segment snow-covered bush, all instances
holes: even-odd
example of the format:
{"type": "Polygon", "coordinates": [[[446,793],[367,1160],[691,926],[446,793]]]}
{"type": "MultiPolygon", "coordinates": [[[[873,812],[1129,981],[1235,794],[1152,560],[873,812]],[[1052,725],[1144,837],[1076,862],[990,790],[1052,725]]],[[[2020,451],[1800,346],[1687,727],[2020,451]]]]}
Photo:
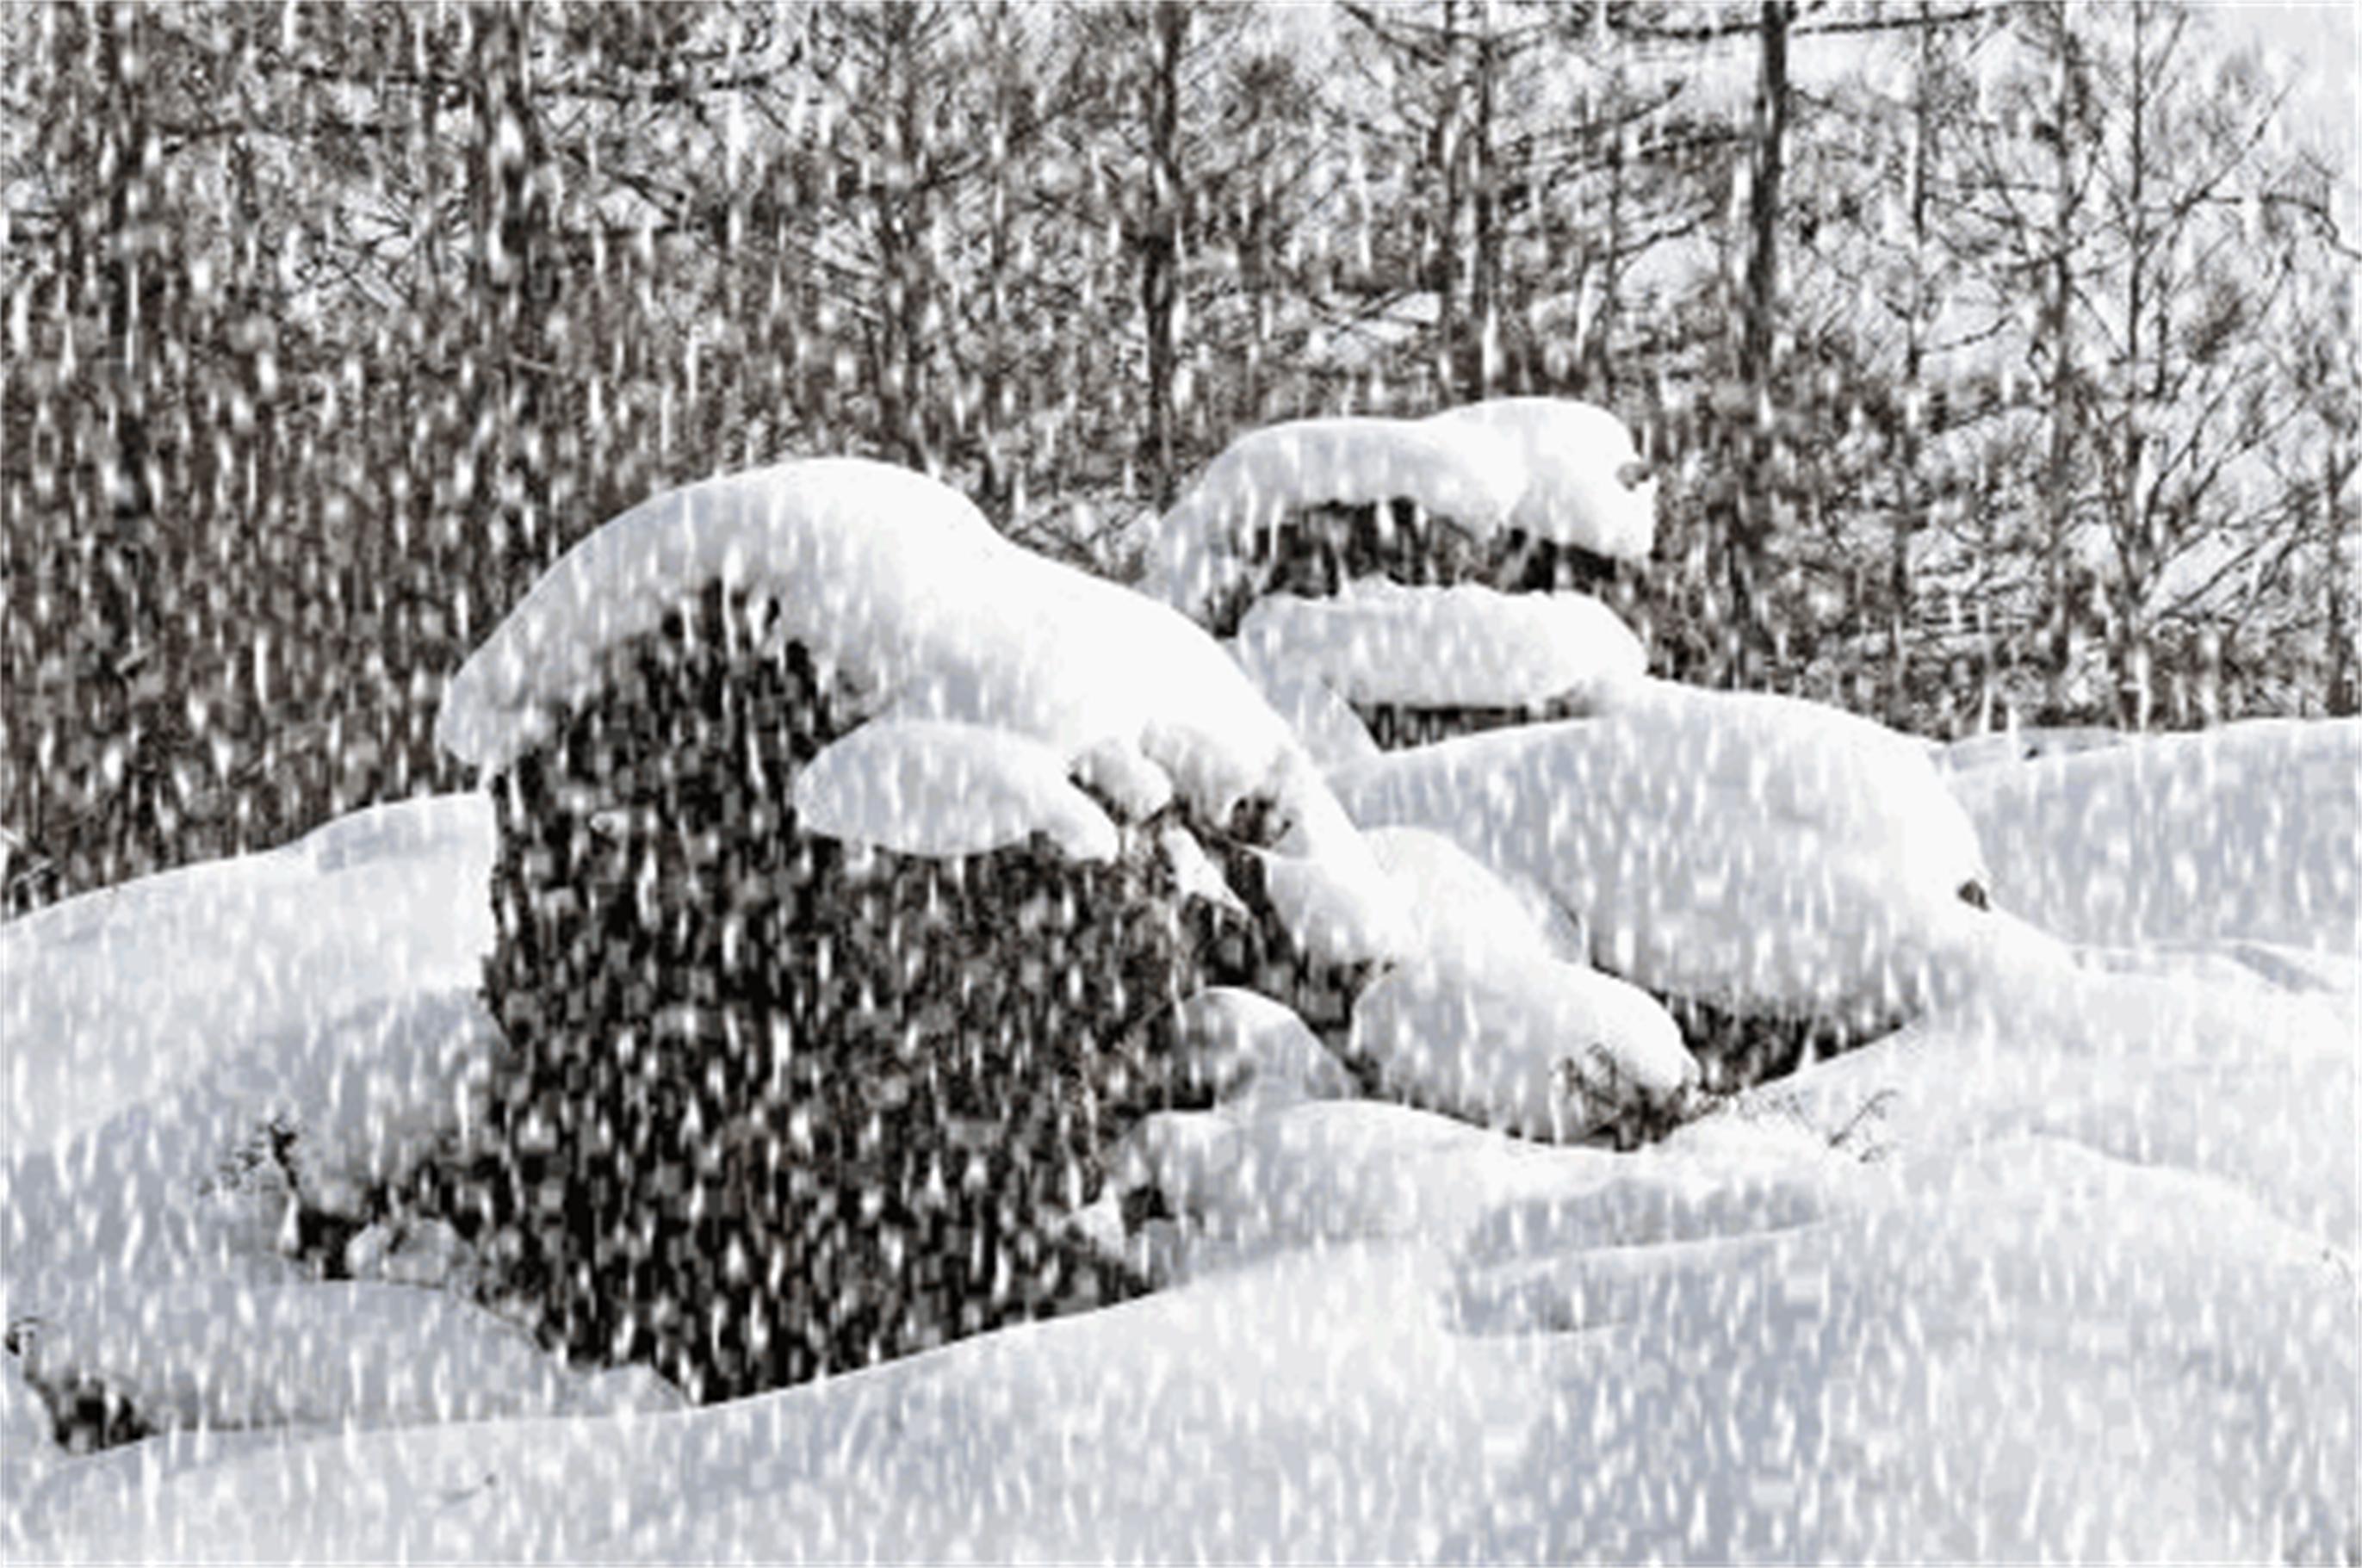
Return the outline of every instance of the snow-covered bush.
{"type": "Polygon", "coordinates": [[[555,569],[457,681],[441,729],[454,751],[492,772],[500,838],[487,993],[513,1050],[498,1072],[484,1150],[425,1173],[415,1200],[475,1240],[494,1293],[519,1301],[552,1338],[584,1357],[649,1361],[701,1397],[769,1387],[917,1351],[984,1328],[1123,1295],[1131,1281],[1069,1231],[1119,1129],[1169,1101],[1173,1006],[1208,982],[1250,980],[1343,1026],[1358,975],[1391,950],[1390,884],[1284,726],[1215,646],[1167,609],[1004,544],[959,496],[900,469],[830,459],[721,480],[657,499],[605,527],[555,569]]]}
{"type": "Polygon", "coordinates": [[[1145,586],[1239,646],[1239,655],[1284,710],[1308,709],[1294,683],[1309,679],[1351,706],[1383,745],[1396,747],[1577,710],[1592,685],[1640,669],[1640,645],[1609,608],[1583,591],[1615,591],[1653,542],[1655,491],[1628,430],[1609,412],[1566,399],[1507,398],[1468,405],[1421,420],[1345,417],[1294,421],[1254,431],[1231,443],[1158,523],[1145,586]]]}

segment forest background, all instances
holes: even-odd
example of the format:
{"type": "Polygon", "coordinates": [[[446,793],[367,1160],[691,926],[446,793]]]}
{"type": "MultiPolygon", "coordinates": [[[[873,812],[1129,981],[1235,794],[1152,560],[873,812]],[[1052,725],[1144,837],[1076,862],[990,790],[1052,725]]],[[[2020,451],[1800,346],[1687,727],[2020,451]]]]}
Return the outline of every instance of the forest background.
{"type": "Polygon", "coordinates": [[[1935,737],[2022,723],[2161,727],[2356,711],[2354,138],[2304,112],[2305,72],[2352,74],[2352,61],[2272,55],[2224,12],[2154,0],[2093,6],[1942,0],[1245,6],[1177,4],[54,6],[7,7],[0,474],[0,874],[6,914],[176,864],[276,845],[346,810],[466,783],[430,739],[444,682],[549,561],[602,521],[660,488],[792,456],[862,452],[939,474],[1018,540],[1121,579],[1138,571],[1142,524],[1235,435],[1283,418],[1420,413],[1482,397],[1538,393],[1590,399],[1627,418],[1666,481],[1657,557],[1613,590],[1662,674],[1816,696],[1935,737]]]}

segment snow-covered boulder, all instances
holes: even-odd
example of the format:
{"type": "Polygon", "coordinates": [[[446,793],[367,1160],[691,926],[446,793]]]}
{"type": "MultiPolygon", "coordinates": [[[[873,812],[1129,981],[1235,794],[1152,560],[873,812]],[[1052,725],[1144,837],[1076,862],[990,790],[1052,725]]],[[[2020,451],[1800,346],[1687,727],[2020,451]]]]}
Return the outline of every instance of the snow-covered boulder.
{"type": "Polygon", "coordinates": [[[1259,657],[1252,648],[1233,639],[1226,645],[1270,706],[1286,720],[1315,763],[1326,770],[1372,759],[1382,752],[1362,715],[1315,674],[1288,663],[1274,663],[1259,657]]]}
{"type": "Polygon", "coordinates": [[[1413,824],[1450,834],[1490,867],[1535,881],[1584,926],[1595,963],[1656,993],[1701,1000],[1737,1012],[1883,1021],[1923,1006],[1949,952],[1981,916],[1986,874],[1974,830],[1918,744],[1849,714],[1799,701],[1644,681],[1613,687],[1594,718],[1503,730],[1398,754],[1339,773],[1333,780],[1349,808],[1364,825],[1413,824]]]}
{"type": "Polygon", "coordinates": [[[1040,742],[980,726],[936,722],[880,720],[865,724],[824,749],[796,776],[791,796],[804,831],[829,838],[921,856],[967,856],[1021,844],[1035,833],[1044,834],[1067,857],[1079,861],[1109,861],[1119,853],[1119,833],[1108,816],[1070,778],[1061,758],[1040,742]]]}
{"type": "Polygon", "coordinates": [[[1441,834],[1416,827],[1373,828],[1366,835],[1413,909],[1414,951],[1363,993],[1355,1007],[1349,1049],[1393,1096],[1530,1137],[1564,1141],[1614,1126],[1648,1126],[1680,1104],[1701,1075],[1672,1019],[1656,1000],[1628,983],[1589,968],[1581,931],[1537,884],[1513,872],[1497,872],[1441,834]]]}
{"type": "Polygon", "coordinates": [[[422,1205],[468,1235],[500,1287],[532,1297],[546,1330],[580,1356],[646,1360],[699,1396],[744,1393],[930,1347],[958,1334],[1122,1296],[1131,1286],[1066,1243],[1055,1217],[1089,1198],[1113,1132],[1162,1099],[1174,1067],[1156,1021],[1178,999],[1226,980],[1334,988],[1402,944],[1396,894],[1309,758],[1229,656],[1175,611],[1002,541],[966,501],[928,479],[873,463],[829,458],[718,480],[657,498],[605,526],[557,563],[459,673],[437,732],[462,757],[493,772],[500,835],[488,992],[513,1047],[490,1112],[490,1154],[450,1164],[425,1184],[422,1205]]]}
{"type": "Polygon", "coordinates": [[[1275,591],[1324,596],[1356,578],[1384,577],[1412,584],[1476,581],[1508,590],[1578,586],[1606,577],[1610,562],[1643,560],[1653,544],[1655,495],[1628,429],[1606,411],[1562,400],[1521,397],[1478,403],[1420,420],[1343,417],[1295,421],[1248,433],[1227,447],[1160,520],[1150,550],[1146,590],[1226,635],[1252,603],[1275,591]]]}
{"type": "Polygon", "coordinates": [[[1482,861],[1447,833],[1414,826],[1384,826],[1366,829],[1364,837],[1409,906],[1414,951],[1422,961],[1471,971],[1503,963],[1518,965],[1554,960],[1584,962],[1588,949],[1583,932],[1538,881],[1482,861]]]}

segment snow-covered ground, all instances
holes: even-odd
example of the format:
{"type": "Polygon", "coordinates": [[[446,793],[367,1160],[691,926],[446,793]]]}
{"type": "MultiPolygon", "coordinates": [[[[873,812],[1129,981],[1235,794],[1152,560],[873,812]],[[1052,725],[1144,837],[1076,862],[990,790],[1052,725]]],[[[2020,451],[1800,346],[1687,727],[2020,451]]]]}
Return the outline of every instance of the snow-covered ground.
{"type": "MultiPolygon", "coordinates": [[[[464,1116],[489,1030],[472,998],[491,831],[483,801],[461,796],[363,812],[280,853],[201,867],[83,899],[0,928],[6,1042],[6,1303],[20,1352],[0,1361],[0,1548],[13,1560],[1319,1560],[2158,1558],[2353,1562],[2362,1551],[2357,1488],[2356,725],[2254,725],[1949,774],[1978,827],[1997,904],[2081,944],[1998,941],[1988,974],[1893,1037],[1755,1090],[1639,1154],[1527,1143],[1409,1107],[1340,1098],[1309,1038],[1280,1040],[1245,1082],[1304,1081],[1156,1123],[1137,1152],[1179,1211],[1149,1236],[1175,1284],[1130,1306],[972,1340],[866,1373],[695,1412],[556,1372],[485,1315],[419,1286],[310,1284],[270,1244],[289,1181],[333,1202],[464,1116]],[[82,1459],[54,1450],[24,1375],[65,1365],[204,1423],[82,1459]],[[293,1132],[292,1170],[249,1157],[272,1121],[293,1132]]],[[[1252,1004],[1233,1033],[1271,1034],[1252,1004]]]]}

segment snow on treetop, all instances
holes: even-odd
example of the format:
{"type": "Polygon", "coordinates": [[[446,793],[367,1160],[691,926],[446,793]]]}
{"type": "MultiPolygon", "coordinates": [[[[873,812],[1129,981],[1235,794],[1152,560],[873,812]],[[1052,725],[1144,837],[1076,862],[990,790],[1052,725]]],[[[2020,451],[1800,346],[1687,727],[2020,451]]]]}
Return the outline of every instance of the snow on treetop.
{"type": "Polygon", "coordinates": [[[1334,600],[1276,595],[1256,602],[1239,626],[1238,644],[1268,668],[1309,673],[1351,702],[1419,707],[1517,707],[1564,697],[1584,699],[1607,682],[1640,677],[1646,658],[1639,639],[1604,603],[1575,592],[1508,594],[1483,586],[1409,587],[1380,580],[1352,582],[1334,600]]]}
{"type": "MultiPolygon", "coordinates": [[[[1286,725],[1216,643],[1170,607],[1010,544],[965,497],[919,473],[861,458],[821,458],[715,479],[655,497],[605,525],[556,564],[458,674],[438,717],[437,742],[480,770],[501,770],[548,734],[554,716],[597,690],[608,651],[658,626],[666,613],[717,580],[778,609],[773,636],[803,644],[817,663],[865,693],[875,719],[971,726],[1033,741],[1095,778],[1123,778],[1126,796],[1153,795],[1159,776],[1212,822],[1250,795],[1274,800],[1287,828],[1276,847],[1297,874],[1330,889],[1321,907],[1356,911],[1349,944],[1391,945],[1401,925],[1385,877],[1286,725]]],[[[902,770],[908,748],[883,736],[866,751],[871,762],[902,770]]],[[[1043,831],[1078,830],[1072,812],[1051,812],[1043,831]]],[[[1006,785],[1013,775],[1003,753],[986,773],[1006,785]]],[[[1044,800],[1039,791],[1010,788],[1002,804],[1044,800]]]]}
{"type": "Polygon", "coordinates": [[[1654,543],[1655,485],[1633,480],[1640,459],[1631,434],[1616,415],[1592,405],[1561,398],[1510,398],[1475,403],[1418,420],[1348,416],[1293,421],[1250,432],[1225,449],[1159,522],[1151,549],[1147,589],[1170,602],[1192,609],[1232,588],[1245,572],[1239,555],[1292,510],[1326,504],[1363,505],[1403,498],[1480,537],[1508,528],[1615,558],[1644,559],[1654,543]]]}

